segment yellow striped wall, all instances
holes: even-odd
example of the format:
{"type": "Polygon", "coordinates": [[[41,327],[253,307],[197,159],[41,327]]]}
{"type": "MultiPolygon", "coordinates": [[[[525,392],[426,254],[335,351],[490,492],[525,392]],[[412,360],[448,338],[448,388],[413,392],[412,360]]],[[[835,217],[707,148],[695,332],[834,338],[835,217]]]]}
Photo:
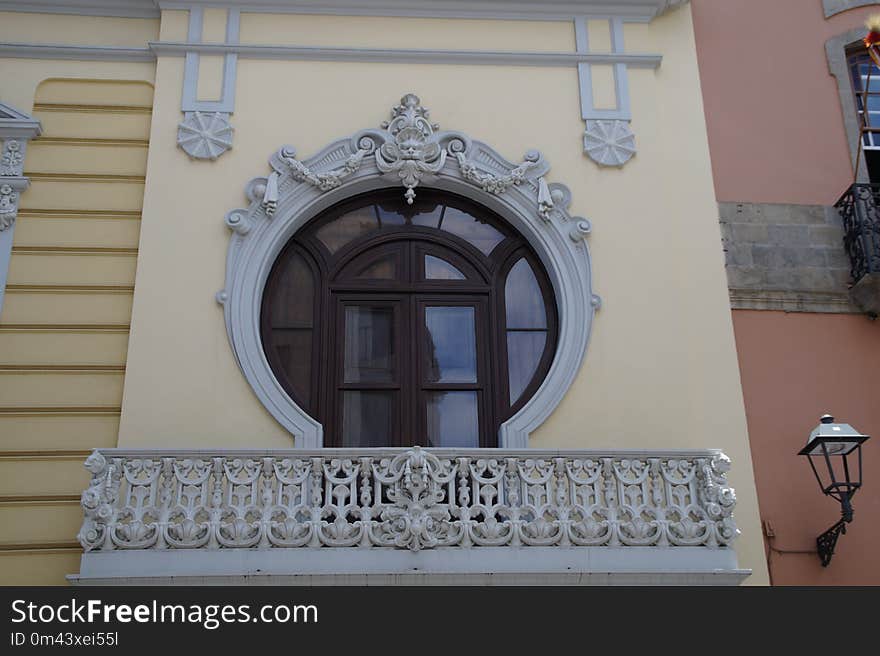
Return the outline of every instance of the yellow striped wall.
{"type": "Polygon", "coordinates": [[[25,168],[32,187],[23,195],[15,230],[5,302],[0,320],[0,584],[63,584],[65,575],[78,572],[81,550],[75,538],[82,518],[78,497],[89,481],[82,464],[91,448],[116,446],[134,286],[153,91],[148,83],[107,80],[52,79],[42,82],[36,92],[32,114],[42,122],[43,135],[29,144],[25,168]]]}

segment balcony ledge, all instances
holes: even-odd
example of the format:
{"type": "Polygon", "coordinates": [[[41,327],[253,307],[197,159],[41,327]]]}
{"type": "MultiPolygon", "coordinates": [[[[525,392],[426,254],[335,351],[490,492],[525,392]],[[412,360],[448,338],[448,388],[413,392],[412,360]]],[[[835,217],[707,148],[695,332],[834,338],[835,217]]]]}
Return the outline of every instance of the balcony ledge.
{"type": "Polygon", "coordinates": [[[158,551],[148,550],[94,552],[83,555],[80,575],[67,577],[75,585],[512,585],[739,585],[752,571],[737,569],[736,553],[731,548],[709,549],[701,547],[479,547],[468,549],[448,547],[415,552],[390,548],[355,549],[341,548],[158,551]]]}

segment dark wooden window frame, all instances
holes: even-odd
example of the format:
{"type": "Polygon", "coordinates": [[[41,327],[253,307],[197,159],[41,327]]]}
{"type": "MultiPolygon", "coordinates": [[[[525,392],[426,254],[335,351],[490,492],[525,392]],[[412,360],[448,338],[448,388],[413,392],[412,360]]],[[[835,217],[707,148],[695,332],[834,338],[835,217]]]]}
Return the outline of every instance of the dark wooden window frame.
{"type": "Polygon", "coordinates": [[[398,363],[397,407],[391,446],[426,445],[426,392],[435,389],[477,389],[481,447],[496,447],[498,426],[520,409],[532,397],[545,378],[556,350],[558,335],[558,315],[552,287],[542,264],[527,241],[493,212],[462,197],[434,190],[420,190],[421,201],[447,204],[487,222],[507,236],[488,256],[460,237],[438,229],[411,225],[384,228],[355,239],[332,254],[314,234],[320,227],[354,209],[370,204],[401,205],[401,212],[407,211],[397,189],[365,194],[345,200],[320,214],[292,238],[278,256],[264,288],[261,318],[261,335],[267,359],[284,390],[306,411],[323,424],[326,446],[339,446],[342,423],[342,388],[389,389],[388,384],[342,384],[343,304],[398,304],[401,328],[395,335],[395,350],[398,363]],[[270,310],[279,289],[279,272],[294,252],[305,259],[310,266],[315,283],[312,327],[310,402],[306,405],[298,395],[274,347],[270,310]],[[505,285],[509,270],[523,257],[534,271],[543,299],[547,321],[547,340],[536,372],[514,405],[509,403],[505,285]],[[478,384],[423,384],[421,335],[425,304],[438,304],[475,306],[478,384]],[[357,271],[391,253],[396,253],[397,279],[356,280],[350,263],[361,258],[357,271]],[[463,272],[467,280],[425,280],[425,254],[442,258],[463,272]]]}

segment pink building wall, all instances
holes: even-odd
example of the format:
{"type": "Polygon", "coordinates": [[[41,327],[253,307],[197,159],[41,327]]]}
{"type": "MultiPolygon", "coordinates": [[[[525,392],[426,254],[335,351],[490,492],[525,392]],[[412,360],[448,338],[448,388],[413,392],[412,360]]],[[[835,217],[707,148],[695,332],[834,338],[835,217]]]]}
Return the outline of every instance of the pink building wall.
{"type": "MultiPolygon", "coordinates": [[[[880,322],[862,315],[734,309],[733,317],[761,516],[776,536],[765,541],[772,580],[775,585],[880,585],[880,322]],[[823,569],[816,552],[815,538],[840,519],[840,505],[822,494],[805,457],[797,455],[821,415],[827,412],[873,437],[864,447],[864,488],[854,497],[855,519],[839,542],[831,565],[823,569]]],[[[833,205],[853,180],[852,163],[836,79],[829,72],[825,48],[826,40],[862,27],[868,15],[880,12],[880,3],[825,18],[821,0],[692,0],[702,85],[717,199],[720,203],[833,205]]]]}
{"type": "Polygon", "coordinates": [[[863,316],[752,311],[734,311],[734,325],[762,520],[769,521],[777,537],[766,541],[773,584],[779,585],[880,585],[880,435],[880,323],[863,316]],[[823,496],[805,457],[796,455],[825,412],[873,437],[863,447],[865,487],[853,498],[854,520],[840,539],[830,566],[824,569],[815,553],[769,553],[770,546],[783,551],[815,551],[815,538],[840,519],[840,504],[823,496]]]}
{"type": "Polygon", "coordinates": [[[869,14],[880,13],[880,5],[855,9],[825,19],[821,0],[693,0],[693,13],[717,200],[721,202],[779,203],[833,205],[853,179],[852,165],[835,78],[829,73],[824,45],[828,39],[862,26],[869,14]]]}

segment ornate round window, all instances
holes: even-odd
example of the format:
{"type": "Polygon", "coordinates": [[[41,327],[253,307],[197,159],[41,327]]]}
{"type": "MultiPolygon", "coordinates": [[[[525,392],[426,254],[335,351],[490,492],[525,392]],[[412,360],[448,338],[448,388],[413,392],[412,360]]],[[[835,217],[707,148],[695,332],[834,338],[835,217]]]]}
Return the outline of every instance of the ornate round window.
{"type": "Polygon", "coordinates": [[[356,196],[327,209],[298,231],[282,250],[268,276],[261,305],[261,337],[267,360],[277,380],[295,403],[323,425],[325,446],[364,447],[422,445],[436,447],[497,447],[498,428],[530,399],[546,376],[554,356],[559,332],[557,308],[548,275],[526,240],[493,212],[451,192],[422,189],[412,205],[395,189],[356,196]]]}

